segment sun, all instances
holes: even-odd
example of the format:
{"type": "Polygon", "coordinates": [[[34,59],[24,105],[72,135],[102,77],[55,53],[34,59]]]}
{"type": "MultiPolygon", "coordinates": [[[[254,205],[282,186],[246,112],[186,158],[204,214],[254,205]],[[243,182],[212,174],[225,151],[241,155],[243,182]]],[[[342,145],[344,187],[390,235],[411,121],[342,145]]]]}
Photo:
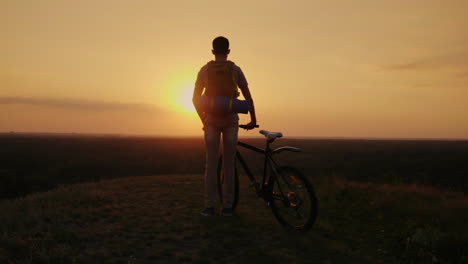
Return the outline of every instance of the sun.
{"type": "Polygon", "coordinates": [[[183,71],[179,72],[176,72],[167,76],[167,79],[163,82],[161,87],[164,87],[163,92],[163,99],[162,106],[173,111],[184,114],[189,116],[196,115],[196,111],[193,105],[192,100],[194,86],[195,82],[196,72],[190,71],[183,71]]]}
{"type": "Polygon", "coordinates": [[[178,107],[180,111],[188,113],[196,113],[195,107],[194,106],[192,102],[193,90],[193,84],[188,84],[190,85],[185,85],[180,88],[180,92],[177,96],[177,107],[178,107]]]}

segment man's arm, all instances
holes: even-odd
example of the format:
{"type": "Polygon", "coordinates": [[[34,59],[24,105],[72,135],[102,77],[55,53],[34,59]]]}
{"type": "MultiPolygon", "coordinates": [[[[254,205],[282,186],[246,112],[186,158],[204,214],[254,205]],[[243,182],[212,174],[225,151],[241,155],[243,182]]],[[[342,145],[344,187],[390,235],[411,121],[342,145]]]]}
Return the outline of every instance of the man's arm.
{"type": "Polygon", "coordinates": [[[197,96],[201,96],[204,88],[203,86],[198,86],[196,84],[194,90],[193,94],[192,101],[199,116],[203,124],[203,121],[205,117],[205,112],[204,112],[199,109],[198,109],[196,104],[195,99],[197,96]]]}
{"type": "Polygon", "coordinates": [[[248,130],[249,129],[253,129],[257,123],[255,108],[253,99],[249,89],[247,81],[244,74],[240,68],[236,66],[238,76],[238,86],[240,89],[244,98],[249,101],[250,101],[250,106],[249,111],[251,119],[250,123],[246,125],[248,130]]]}
{"type": "Polygon", "coordinates": [[[197,79],[195,85],[193,94],[192,101],[197,112],[203,124],[203,119],[204,121],[206,113],[200,110],[202,109],[198,109],[195,100],[195,98],[202,95],[204,88],[205,85],[203,81],[204,80],[202,75],[202,68],[199,72],[197,76],[197,79]]]}
{"type": "Polygon", "coordinates": [[[240,87],[241,91],[243,95],[246,100],[250,101],[250,106],[249,110],[251,121],[246,125],[247,127],[247,129],[253,129],[257,123],[256,115],[255,111],[254,102],[249,89],[248,85],[244,86],[246,87],[240,87]]]}

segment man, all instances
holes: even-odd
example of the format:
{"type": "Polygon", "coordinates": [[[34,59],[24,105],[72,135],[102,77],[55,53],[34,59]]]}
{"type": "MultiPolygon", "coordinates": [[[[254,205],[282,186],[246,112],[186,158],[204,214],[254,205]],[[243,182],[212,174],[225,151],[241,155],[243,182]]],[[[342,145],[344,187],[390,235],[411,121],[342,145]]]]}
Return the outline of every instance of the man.
{"type": "MultiPolygon", "coordinates": [[[[206,152],[205,189],[205,209],[200,213],[204,216],[215,216],[216,185],[217,171],[217,163],[219,155],[220,138],[222,134],[223,142],[223,170],[224,174],[223,191],[223,201],[221,213],[222,216],[233,216],[233,211],[232,206],[234,198],[234,171],[236,147],[237,144],[239,119],[237,113],[205,112],[201,109],[197,108],[198,114],[203,124],[206,152]]],[[[228,39],[221,36],[214,39],[212,43],[213,48],[212,50],[215,60],[209,62],[201,68],[198,74],[194,89],[193,98],[195,104],[195,98],[202,95],[210,97],[223,96],[234,98],[239,97],[238,87],[239,87],[245,99],[250,101],[250,107],[249,109],[251,120],[246,126],[246,129],[253,129],[257,123],[256,118],[253,100],[245,77],[241,69],[231,61],[228,61],[227,58],[230,52],[228,39]]]]}

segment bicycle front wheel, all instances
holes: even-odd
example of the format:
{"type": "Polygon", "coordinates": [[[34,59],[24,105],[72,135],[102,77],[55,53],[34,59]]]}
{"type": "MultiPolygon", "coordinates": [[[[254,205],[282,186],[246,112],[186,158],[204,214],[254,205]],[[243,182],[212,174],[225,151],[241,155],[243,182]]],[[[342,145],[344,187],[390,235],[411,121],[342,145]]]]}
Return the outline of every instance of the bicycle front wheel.
{"type": "Polygon", "coordinates": [[[304,175],[296,169],[291,167],[281,167],[277,169],[277,173],[272,175],[269,181],[269,186],[271,193],[269,204],[275,217],[279,222],[281,224],[287,228],[299,231],[306,231],[312,227],[317,217],[318,203],[312,186],[304,175]]]}
{"type": "MultiPolygon", "coordinates": [[[[223,164],[223,156],[221,155],[218,162],[217,175],[217,186],[219,198],[221,202],[221,205],[223,202],[223,185],[224,181],[223,164]]],[[[235,165],[235,170],[234,175],[235,179],[234,180],[234,197],[232,207],[232,209],[235,209],[238,203],[239,197],[239,178],[238,174],[237,165],[235,165]]]]}

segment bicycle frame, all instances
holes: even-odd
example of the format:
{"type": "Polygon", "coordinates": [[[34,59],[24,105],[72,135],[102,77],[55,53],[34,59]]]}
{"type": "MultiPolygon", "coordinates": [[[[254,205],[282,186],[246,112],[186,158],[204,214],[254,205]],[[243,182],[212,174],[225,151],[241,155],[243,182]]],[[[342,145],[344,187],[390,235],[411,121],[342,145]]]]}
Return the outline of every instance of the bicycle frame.
{"type": "MultiPolygon", "coordinates": [[[[302,149],[287,146],[274,149],[270,149],[270,144],[277,138],[282,137],[281,132],[276,132],[260,131],[266,138],[266,145],[265,149],[260,148],[243,142],[238,141],[237,146],[235,159],[234,184],[234,194],[232,208],[236,207],[239,201],[240,182],[239,180],[240,174],[239,167],[242,166],[250,181],[250,187],[254,187],[257,195],[265,201],[267,207],[271,208],[273,214],[280,224],[289,229],[300,231],[306,231],[311,228],[315,221],[317,214],[317,200],[312,186],[305,175],[300,171],[295,168],[288,165],[284,166],[276,162],[273,156],[286,151],[295,152],[303,152],[302,149]],[[259,181],[258,174],[256,178],[240,151],[240,147],[260,154],[264,156],[263,169],[263,175],[260,183],[259,181]]],[[[223,169],[223,160],[222,156],[219,158],[217,175],[218,193],[222,202],[224,195],[224,175],[221,170],[223,169]]],[[[240,125],[241,128],[249,129],[248,125],[240,125]]]]}
{"type": "Polygon", "coordinates": [[[274,154],[278,154],[284,151],[303,152],[303,150],[298,148],[292,147],[287,146],[278,148],[273,150],[270,147],[270,142],[267,141],[266,148],[262,149],[239,141],[237,145],[261,154],[265,155],[263,173],[261,186],[249,168],[246,162],[238,150],[237,149],[236,156],[238,161],[240,162],[251,182],[251,186],[255,188],[257,195],[263,197],[264,199],[268,199],[268,197],[264,197],[263,190],[268,186],[267,177],[267,170],[269,166],[273,173],[276,173],[277,164],[272,157],[274,154]]]}

